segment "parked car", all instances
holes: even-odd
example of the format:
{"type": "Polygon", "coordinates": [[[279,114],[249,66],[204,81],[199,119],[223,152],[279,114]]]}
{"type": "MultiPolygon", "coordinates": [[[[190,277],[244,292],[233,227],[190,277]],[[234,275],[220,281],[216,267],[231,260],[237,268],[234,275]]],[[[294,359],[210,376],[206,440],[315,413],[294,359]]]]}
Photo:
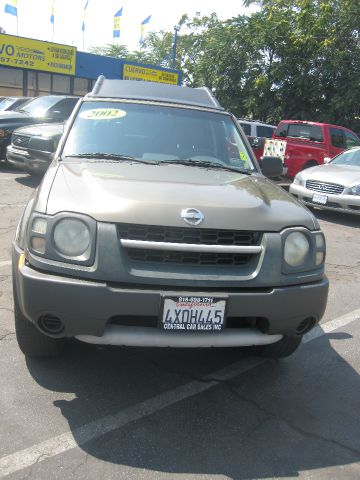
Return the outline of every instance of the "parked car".
{"type": "Polygon", "coordinates": [[[7,146],[6,155],[8,163],[16,167],[29,173],[42,174],[46,171],[52,160],[64,129],[64,123],[55,123],[53,124],[45,124],[33,125],[16,129],[13,133],[11,139],[11,145],[7,146]]]}
{"type": "Polygon", "coordinates": [[[271,125],[261,122],[253,120],[239,118],[238,121],[244,132],[248,138],[251,146],[254,152],[257,159],[259,160],[263,154],[263,151],[266,138],[272,138],[274,132],[276,128],[276,126],[271,125]]]}
{"type": "Polygon", "coordinates": [[[61,95],[51,95],[36,98],[25,105],[16,111],[6,112],[0,113],[0,159],[4,159],[6,154],[6,147],[10,144],[12,132],[17,128],[28,125],[51,122],[63,122],[69,117],[75,106],[78,100],[78,97],[65,96],[61,95]]]}
{"type": "Polygon", "coordinates": [[[0,111],[11,111],[15,110],[25,104],[30,100],[31,100],[31,97],[1,97],[0,100],[0,111]]]}
{"type": "Polygon", "coordinates": [[[296,120],[288,120],[280,122],[273,136],[273,140],[268,140],[265,142],[264,155],[273,155],[278,156],[283,160],[284,166],[284,172],[288,177],[293,178],[298,172],[311,167],[322,164],[347,148],[355,147],[360,145],[360,139],[353,131],[341,126],[322,123],[300,121],[296,120]]]}
{"type": "Polygon", "coordinates": [[[234,116],[224,110],[207,88],[195,89],[171,85],[106,79],[102,77],[96,83],[92,93],[81,100],[66,127],[56,154],[37,192],[28,203],[19,224],[13,247],[15,326],[18,344],[26,356],[58,355],[67,336],[93,344],[165,347],[227,347],[256,346],[259,354],[274,357],[289,356],[299,346],[302,336],[321,319],[326,305],[328,281],[324,275],[325,240],[315,217],[286,192],[263,176],[278,175],[282,168],[280,158],[262,158],[262,173],[234,116]],[[237,148],[236,152],[228,149],[229,138],[237,148]]]}
{"type": "Polygon", "coordinates": [[[297,174],[290,188],[290,192],[300,200],[309,206],[327,210],[333,210],[346,213],[360,214],[360,148],[357,147],[341,153],[328,163],[324,165],[311,168],[297,174]]]}

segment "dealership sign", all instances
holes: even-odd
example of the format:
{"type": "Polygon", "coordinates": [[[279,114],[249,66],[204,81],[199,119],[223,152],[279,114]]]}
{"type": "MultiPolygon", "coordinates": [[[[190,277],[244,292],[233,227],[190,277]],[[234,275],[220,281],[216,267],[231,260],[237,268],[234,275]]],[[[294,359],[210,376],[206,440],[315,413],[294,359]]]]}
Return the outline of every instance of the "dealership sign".
{"type": "Polygon", "coordinates": [[[21,68],[71,75],[75,75],[76,53],[76,48],[71,46],[47,42],[4,34],[0,34],[0,65],[21,68]]]}
{"type": "Polygon", "coordinates": [[[153,82],[172,84],[177,85],[179,80],[179,74],[174,72],[166,71],[158,69],[128,64],[124,64],[123,69],[123,80],[139,80],[153,82]]]}

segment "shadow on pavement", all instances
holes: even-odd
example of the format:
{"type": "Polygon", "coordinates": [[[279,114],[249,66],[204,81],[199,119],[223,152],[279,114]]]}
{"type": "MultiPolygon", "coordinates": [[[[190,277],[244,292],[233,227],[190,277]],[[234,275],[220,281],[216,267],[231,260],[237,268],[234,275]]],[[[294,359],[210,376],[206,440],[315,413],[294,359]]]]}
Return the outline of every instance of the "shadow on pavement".
{"type": "Polygon", "coordinates": [[[348,214],[339,212],[335,212],[327,211],[323,210],[311,209],[312,213],[320,220],[325,221],[336,224],[341,225],[347,226],[355,228],[360,228],[360,215],[352,214],[348,214]]]}
{"type": "Polygon", "coordinates": [[[20,184],[25,186],[33,188],[37,188],[40,184],[42,180],[42,177],[40,176],[33,175],[29,175],[27,176],[20,176],[15,178],[15,181],[20,184]]]}
{"type": "MultiPolygon", "coordinates": [[[[280,361],[269,360],[229,381],[223,381],[204,392],[176,403],[139,420],[79,446],[94,459],[110,462],[115,472],[131,467],[166,473],[170,476],[176,474],[223,475],[233,479],[251,479],[298,476],[302,471],[349,465],[360,460],[359,375],[330,345],[326,335],[305,345],[290,358],[280,361]]],[[[207,375],[247,356],[235,349],[219,350],[187,350],[103,348],[72,342],[66,357],[42,363],[28,360],[27,365],[32,376],[43,388],[58,392],[74,392],[77,398],[71,400],[57,399],[54,404],[66,419],[76,441],[78,427],[92,421],[115,413],[175,387],[207,375]]],[[[331,334],[340,350],[345,349],[352,335],[331,334]]],[[[100,474],[104,464],[89,463],[92,473],[98,468],[100,474]]]]}

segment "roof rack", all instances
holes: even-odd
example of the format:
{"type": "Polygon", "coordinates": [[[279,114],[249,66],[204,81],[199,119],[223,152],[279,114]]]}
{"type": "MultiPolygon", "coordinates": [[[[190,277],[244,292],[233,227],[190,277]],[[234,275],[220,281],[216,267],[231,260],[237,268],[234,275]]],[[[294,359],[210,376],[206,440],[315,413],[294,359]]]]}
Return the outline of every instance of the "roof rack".
{"type": "Polygon", "coordinates": [[[107,79],[101,75],[97,80],[93,88],[92,92],[87,95],[87,97],[96,98],[115,98],[120,99],[143,100],[166,103],[189,105],[219,110],[224,110],[208,88],[204,87],[198,88],[192,88],[174,85],[141,81],[119,80],[107,79]]]}

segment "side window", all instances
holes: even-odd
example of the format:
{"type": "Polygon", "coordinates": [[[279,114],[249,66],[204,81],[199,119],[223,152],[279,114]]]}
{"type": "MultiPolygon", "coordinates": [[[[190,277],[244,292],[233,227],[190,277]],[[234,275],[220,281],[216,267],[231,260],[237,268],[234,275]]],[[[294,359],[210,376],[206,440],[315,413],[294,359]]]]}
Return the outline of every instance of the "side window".
{"type": "Polygon", "coordinates": [[[349,132],[346,132],[345,130],[345,134],[346,148],[350,148],[355,147],[360,145],[360,139],[354,135],[349,132]]]}
{"type": "Polygon", "coordinates": [[[323,134],[321,126],[313,125],[311,131],[311,135],[310,139],[313,141],[318,142],[323,142],[323,134]]]}
{"type": "Polygon", "coordinates": [[[246,123],[240,122],[239,123],[242,128],[244,132],[247,136],[251,136],[251,125],[246,123]]]}
{"type": "Polygon", "coordinates": [[[69,98],[60,101],[53,106],[48,112],[51,117],[54,112],[60,112],[60,114],[58,114],[59,120],[61,119],[65,120],[69,117],[73,110],[76,104],[78,99],[74,98],[69,98]]]}
{"type": "Polygon", "coordinates": [[[276,136],[281,137],[285,137],[287,136],[288,124],[284,123],[280,123],[275,133],[276,136]]]}
{"type": "Polygon", "coordinates": [[[343,130],[335,128],[330,128],[330,133],[332,146],[336,147],[337,148],[346,148],[344,132],[343,130]]]}
{"type": "Polygon", "coordinates": [[[260,125],[258,125],[257,128],[257,136],[260,137],[271,138],[274,130],[274,128],[266,126],[260,125]]]}

